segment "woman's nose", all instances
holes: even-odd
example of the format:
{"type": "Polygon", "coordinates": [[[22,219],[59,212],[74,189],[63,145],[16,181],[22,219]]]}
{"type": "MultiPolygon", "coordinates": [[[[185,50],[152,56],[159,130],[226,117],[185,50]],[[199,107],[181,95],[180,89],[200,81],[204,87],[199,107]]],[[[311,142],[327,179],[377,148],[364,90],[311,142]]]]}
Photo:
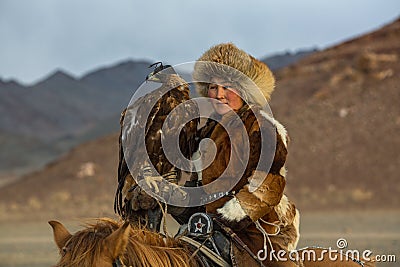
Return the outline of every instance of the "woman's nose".
{"type": "Polygon", "coordinates": [[[216,99],[217,97],[217,99],[221,99],[225,97],[225,88],[221,86],[218,86],[217,91],[216,99]]]}

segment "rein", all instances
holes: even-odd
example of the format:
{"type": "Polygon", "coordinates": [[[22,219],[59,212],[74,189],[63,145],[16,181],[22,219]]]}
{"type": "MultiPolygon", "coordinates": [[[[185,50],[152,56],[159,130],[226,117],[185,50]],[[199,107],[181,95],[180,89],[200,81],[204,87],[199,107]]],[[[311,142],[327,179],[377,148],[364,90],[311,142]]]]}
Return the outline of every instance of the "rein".
{"type": "Polygon", "coordinates": [[[235,243],[241,248],[245,250],[251,257],[259,263],[261,267],[265,267],[265,266],[262,262],[239,237],[236,233],[233,232],[230,228],[226,226],[222,223],[217,220],[214,220],[225,233],[230,236],[235,243]]]}
{"type": "Polygon", "coordinates": [[[112,264],[112,267],[129,267],[127,266],[121,261],[120,257],[119,256],[112,264]]]}
{"type": "Polygon", "coordinates": [[[193,254],[193,257],[199,251],[200,251],[216,264],[221,267],[230,267],[230,266],[222,257],[218,255],[207,247],[200,243],[186,236],[182,236],[178,238],[196,248],[196,250],[193,254]]]}

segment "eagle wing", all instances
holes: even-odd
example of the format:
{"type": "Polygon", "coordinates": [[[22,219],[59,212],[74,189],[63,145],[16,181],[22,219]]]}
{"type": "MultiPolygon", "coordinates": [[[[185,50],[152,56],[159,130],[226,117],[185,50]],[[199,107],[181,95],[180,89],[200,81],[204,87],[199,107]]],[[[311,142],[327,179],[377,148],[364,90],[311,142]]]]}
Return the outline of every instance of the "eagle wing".
{"type": "Polygon", "coordinates": [[[195,140],[199,118],[198,106],[190,100],[188,84],[176,74],[169,74],[160,87],[138,99],[121,113],[119,145],[118,185],[114,205],[114,210],[125,219],[133,221],[141,220],[147,216],[147,210],[152,210],[158,208],[156,201],[144,192],[137,191],[137,179],[141,177],[148,166],[153,166],[161,176],[166,177],[173,173],[176,178],[173,182],[177,183],[182,170],[175,165],[188,169],[187,162],[183,159],[189,159],[195,150],[195,140]],[[174,153],[167,158],[162,145],[162,140],[169,140],[178,138],[179,148],[182,154],[174,153]],[[169,116],[173,110],[174,116],[169,116]]]}

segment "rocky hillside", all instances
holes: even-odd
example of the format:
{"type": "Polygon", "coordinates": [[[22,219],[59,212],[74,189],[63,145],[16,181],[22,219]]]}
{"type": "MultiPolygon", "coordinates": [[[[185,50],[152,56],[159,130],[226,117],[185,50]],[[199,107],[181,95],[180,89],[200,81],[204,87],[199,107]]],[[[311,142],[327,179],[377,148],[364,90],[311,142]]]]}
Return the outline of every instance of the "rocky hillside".
{"type": "Polygon", "coordinates": [[[284,54],[279,54],[268,57],[261,59],[261,61],[262,61],[268,65],[271,70],[276,71],[283,68],[293,64],[301,59],[310,55],[318,51],[317,49],[308,49],[304,50],[300,50],[294,53],[290,52],[282,53],[284,54]]]}
{"type": "Polygon", "coordinates": [[[15,182],[0,189],[0,221],[9,220],[38,219],[46,221],[50,218],[83,218],[113,215],[113,198],[116,187],[116,176],[118,160],[118,138],[116,134],[80,145],[73,149],[66,155],[48,165],[44,169],[25,176],[15,182]]]}
{"type": "Polygon", "coordinates": [[[288,186],[290,192],[300,206],[309,207],[346,207],[354,205],[358,207],[398,207],[400,203],[400,186],[398,182],[400,159],[400,30],[400,19],[376,31],[316,53],[277,73],[278,85],[273,97],[271,105],[277,119],[287,126],[291,139],[290,146],[288,186]]]}

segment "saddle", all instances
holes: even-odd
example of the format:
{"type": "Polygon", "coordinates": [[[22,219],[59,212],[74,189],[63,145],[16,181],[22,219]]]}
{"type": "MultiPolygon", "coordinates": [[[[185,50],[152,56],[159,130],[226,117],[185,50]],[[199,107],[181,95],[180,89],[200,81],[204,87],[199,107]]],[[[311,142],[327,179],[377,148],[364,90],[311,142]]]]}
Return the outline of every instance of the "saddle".
{"type": "Polygon", "coordinates": [[[189,219],[187,224],[182,224],[176,236],[176,237],[187,243],[194,248],[193,254],[208,262],[204,266],[219,266],[226,267],[233,266],[232,261],[232,252],[233,254],[232,246],[235,245],[241,249],[247,251],[261,266],[265,266],[259,260],[237,236],[229,227],[222,225],[219,221],[215,220],[209,215],[205,213],[199,212],[193,214],[189,219]]]}

